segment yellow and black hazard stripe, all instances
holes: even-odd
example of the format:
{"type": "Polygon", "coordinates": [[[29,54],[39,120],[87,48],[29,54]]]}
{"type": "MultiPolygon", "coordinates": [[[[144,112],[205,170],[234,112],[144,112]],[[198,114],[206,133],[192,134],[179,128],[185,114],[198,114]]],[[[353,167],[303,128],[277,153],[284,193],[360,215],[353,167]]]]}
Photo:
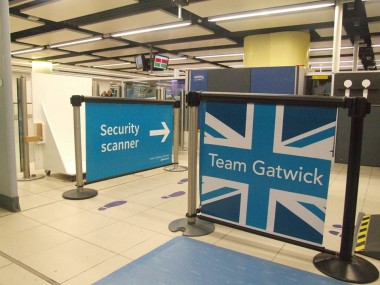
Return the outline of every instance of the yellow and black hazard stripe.
{"type": "Polygon", "coordinates": [[[371,215],[364,215],[361,222],[357,239],[357,243],[356,246],[355,251],[364,251],[366,242],[368,230],[369,229],[370,219],[371,215]]]}

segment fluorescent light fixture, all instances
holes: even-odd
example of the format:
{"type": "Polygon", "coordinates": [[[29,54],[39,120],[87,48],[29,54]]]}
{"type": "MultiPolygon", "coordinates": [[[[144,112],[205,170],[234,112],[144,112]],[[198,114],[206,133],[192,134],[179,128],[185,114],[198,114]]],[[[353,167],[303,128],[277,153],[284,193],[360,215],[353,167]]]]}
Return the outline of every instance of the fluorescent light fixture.
{"type": "Polygon", "coordinates": [[[100,65],[96,65],[91,67],[104,67],[115,66],[128,65],[132,63],[130,62],[123,62],[123,63],[108,64],[100,65]]]}
{"type": "Polygon", "coordinates": [[[102,75],[114,76],[127,77],[141,77],[139,76],[138,76],[127,74],[104,72],[92,69],[86,69],[74,68],[62,66],[58,66],[53,69],[58,70],[64,70],[76,72],[85,73],[95,74],[102,75]]]}
{"type": "Polygon", "coordinates": [[[183,68],[179,68],[182,70],[195,70],[210,69],[222,69],[222,67],[212,66],[214,67],[191,67],[187,68],[189,67],[183,68]]]}
{"type": "MultiPolygon", "coordinates": [[[[309,62],[309,66],[313,65],[324,64],[332,64],[332,61],[322,61],[320,62],[309,62]]],[[[353,60],[342,60],[341,59],[340,64],[345,63],[353,63],[353,60]]]]}
{"type": "Polygon", "coordinates": [[[18,51],[11,52],[11,55],[15,55],[20,54],[33,52],[38,51],[40,51],[44,49],[44,47],[34,47],[36,48],[31,48],[22,50],[18,50],[18,51]]]}
{"type": "Polygon", "coordinates": [[[60,47],[74,45],[84,43],[100,40],[102,39],[102,36],[97,36],[95,37],[88,38],[77,40],[71,41],[59,43],[50,45],[49,47],[51,48],[55,48],[60,47]]]}
{"type": "Polygon", "coordinates": [[[32,66],[32,62],[23,62],[15,61],[11,61],[12,65],[23,65],[32,66]]]}
{"type": "Polygon", "coordinates": [[[371,46],[373,47],[371,48],[376,48],[380,47],[380,44],[376,44],[371,46]]]}
{"type": "MultiPolygon", "coordinates": [[[[324,48],[311,48],[310,47],[309,52],[322,51],[329,51],[334,49],[331,47],[326,47],[324,48]]],[[[353,49],[353,47],[341,47],[341,50],[348,49],[353,49]]]]}
{"type": "Polygon", "coordinates": [[[225,54],[213,55],[197,56],[194,58],[199,59],[211,58],[226,57],[240,56],[244,56],[244,54],[243,53],[238,53],[234,54],[225,54]]]}
{"type": "Polygon", "coordinates": [[[231,14],[209,17],[207,21],[214,22],[238,19],[245,18],[265,16],[272,15],[287,13],[298,12],[315,9],[319,9],[329,7],[335,5],[335,1],[319,1],[315,2],[311,2],[306,4],[302,4],[290,5],[278,7],[263,9],[231,14]]]}
{"type": "Polygon", "coordinates": [[[193,23],[190,21],[179,21],[181,22],[177,22],[159,25],[142,28],[130,30],[129,31],[119,32],[111,34],[111,37],[119,37],[124,36],[137,34],[149,32],[153,31],[162,30],[187,26],[191,25],[193,23]]]}
{"type": "Polygon", "coordinates": [[[186,57],[180,57],[178,58],[169,58],[169,61],[176,61],[189,59],[186,57]]]}

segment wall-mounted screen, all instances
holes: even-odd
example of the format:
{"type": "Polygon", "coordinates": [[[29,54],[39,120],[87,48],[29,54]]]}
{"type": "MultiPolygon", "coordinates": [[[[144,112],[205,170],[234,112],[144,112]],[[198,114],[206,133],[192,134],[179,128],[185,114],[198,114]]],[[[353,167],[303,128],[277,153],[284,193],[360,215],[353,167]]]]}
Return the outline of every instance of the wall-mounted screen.
{"type": "Polygon", "coordinates": [[[169,58],[165,56],[159,55],[155,55],[154,57],[153,64],[153,68],[155,69],[162,70],[166,70],[168,68],[169,58]]]}
{"type": "Polygon", "coordinates": [[[146,70],[146,63],[144,55],[140,54],[140,55],[135,56],[135,61],[136,69],[139,70],[146,70]]]}

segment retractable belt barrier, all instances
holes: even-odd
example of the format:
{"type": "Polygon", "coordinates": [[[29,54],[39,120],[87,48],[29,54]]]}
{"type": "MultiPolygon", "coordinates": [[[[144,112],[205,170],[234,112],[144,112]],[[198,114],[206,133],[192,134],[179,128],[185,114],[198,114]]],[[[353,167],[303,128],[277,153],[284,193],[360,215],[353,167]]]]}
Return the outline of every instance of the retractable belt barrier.
{"type": "Polygon", "coordinates": [[[132,173],[164,166],[174,165],[169,171],[182,171],[187,169],[178,165],[178,143],[179,131],[178,127],[174,129],[174,125],[178,126],[179,116],[180,101],[154,100],[123,98],[112,98],[90,97],[75,95],[70,98],[74,111],[74,131],[75,147],[76,181],[77,189],[67,191],[63,194],[63,198],[75,200],[91,198],[97,195],[97,190],[85,188],[83,185],[132,173]],[[86,182],[83,178],[80,109],[83,102],[85,103],[86,116],[86,182]]]}
{"type": "Polygon", "coordinates": [[[337,279],[357,283],[368,283],[377,279],[379,275],[378,269],[366,260],[354,255],[354,244],[355,219],[358,191],[361,149],[364,117],[370,113],[371,104],[363,97],[338,97],[237,93],[209,92],[190,92],[187,98],[190,115],[189,123],[189,160],[188,211],[186,218],[173,221],[169,226],[170,231],[182,231],[183,235],[196,236],[208,234],[214,230],[214,222],[322,252],[314,257],[314,265],[323,273],[337,279]],[[322,245],[327,196],[336,124],[336,108],[348,109],[348,114],[351,118],[351,130],[341,246],[339,253],[325,249],[322,245]],[[199,179],[200,199],[200,209],[196,208],[197,175],[198,115],[200,123],[199,179]]]}

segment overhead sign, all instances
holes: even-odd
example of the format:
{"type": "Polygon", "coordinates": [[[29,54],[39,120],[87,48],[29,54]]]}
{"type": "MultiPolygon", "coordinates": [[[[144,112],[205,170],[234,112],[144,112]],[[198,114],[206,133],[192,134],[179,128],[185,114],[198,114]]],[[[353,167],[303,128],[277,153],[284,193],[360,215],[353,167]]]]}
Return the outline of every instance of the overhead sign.
{"type": "Polygon", "coordinates": [[[200,108],[201,124],[200,173],[200,187],[201,215],[245,227],[314,244],[322,244],[325,215],[335,129],[336,109],[237,103],[202,102],[200,108]]]}
{"type": "Polygon", "coordinates": [[[173,108],[173,104],[130,104],[100,103],[86,102],[86,181],[91,182],[121,175],[157,167],[167,165],[172,163],[172,150],[173,108]]]}

